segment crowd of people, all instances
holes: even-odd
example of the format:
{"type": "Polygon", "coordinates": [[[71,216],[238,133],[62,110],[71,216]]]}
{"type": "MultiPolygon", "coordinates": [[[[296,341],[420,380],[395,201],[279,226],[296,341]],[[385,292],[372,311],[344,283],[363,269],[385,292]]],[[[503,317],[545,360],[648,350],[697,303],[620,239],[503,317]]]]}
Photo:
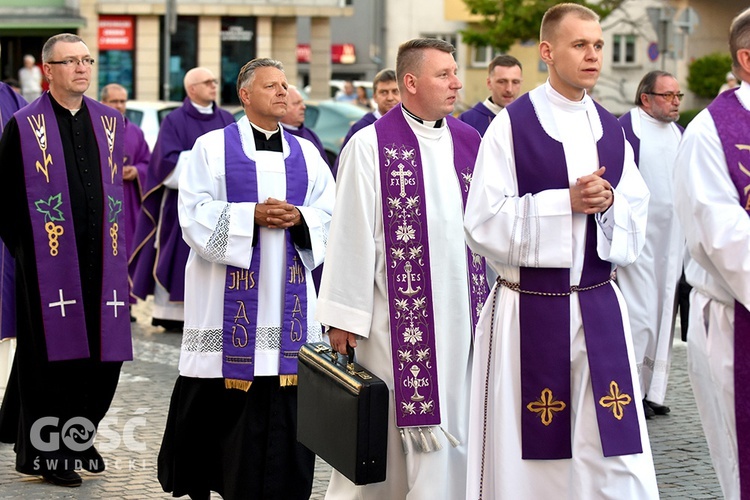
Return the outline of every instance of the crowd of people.
{"type": "MultiPolygon", "coordinates": [[[[618,119],[591,98],[605,51],[599,15],[582,5],[563,3],[547,9],[540,26],[539,56],[550,72],[546,83],[521,96],[522,64],[510,55],[497,56],[488,66],[488,97],[454,119],[461,83],[451,43],[422,37],[402,43],[393,68],[380,71],[373,80],[372,110],[353,125],[333,166],[315,133],[304,126],[305,100],[289,82],[280,61],[259,57],[244,64],[236,80],[244,115],[239,121],[216,105],[218,79],[202,66],[185,73],[185,103],[165,118],[152,152],[140,129],[124,117],[129,92],[116,82],[101,88],[100,102],[86,97],[94,61],[84,40],[73,34],[53,35],[42,48],[42,71],[50,90],[29,89],[28,99],[0,82],[0,167],[5,181],[0,186],[2,257],[2,338],[16,336],[17,347],[0,413],[0,441],[15,443],[16,470],[68,488],[83,484],[79,470],[102,474],[107,466],[92,437],[112,402],[123,362],[133,360],[129,305],[154,295],[154,324],[182,334],[179,365],[158,460],[158,480],[166,493],[206,500],[213,491],[228,499],[306,499],[311,495],[315,455],[297,441],[297,354],[303,343],[324,341],[341,354],[355,347],[359,362],[389,387],[386,481],[359,486],[334,469],[326,499],[514,498],[659,498],[646,421],[671,412],[665,403],[677,308],[688,336],[688,369],[712,458],[725,498],[750,498],[750,415],[743,381],[750,371],[742,354],[750,329],[750,172],[750,8],[736,16],[730,27],[731,76],[741,83],[724,91],[683,130],[677,123],[683,93],[674,75],[652,70],[640,80],[632,109],[618,119]],[[61,423],[76,420],[92,438],[85,446],[51,438],[39,426],[50,417],[61,423]],[[685,281],[691,285],[690,306],[679,299],[685,281]]],[[[370,107],[369,98],[347,81],[343,98],[370,107]]],[[[22,80],[34,78],[32,57],[22,80]]]]}

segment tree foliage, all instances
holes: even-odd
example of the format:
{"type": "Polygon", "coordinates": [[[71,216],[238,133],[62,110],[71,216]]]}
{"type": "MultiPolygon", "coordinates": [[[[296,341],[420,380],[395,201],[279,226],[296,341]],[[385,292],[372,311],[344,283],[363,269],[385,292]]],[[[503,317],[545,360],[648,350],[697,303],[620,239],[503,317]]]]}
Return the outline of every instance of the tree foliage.
{"type": "Polygon", "coordinates": [[[689,65],[687,79],[688,89],[696,95],[700,97],[713,99],[717,94],[720,88],[725,82],[726,73],[731,70],[732,64],[732,60],[730,55],[725,53],[713,53],[695,60],[689,65]]]}
{"type": "MultiPolygon", "coordinates": [[[[559,0],[463,0],[472,14],[484,17],[477,28],[468,28],[461,31],[464,42],[472,46],[490,46],[506,53],[516,41],[538,40],[540,27],[542,18],[547,9],[559,3],[559,0]]],[[[626,0],[602,0],[595,4],[577,0],[568,0],[574,3],[588,7],[598,14],[603,19],[622,4],[626,0]]]]}

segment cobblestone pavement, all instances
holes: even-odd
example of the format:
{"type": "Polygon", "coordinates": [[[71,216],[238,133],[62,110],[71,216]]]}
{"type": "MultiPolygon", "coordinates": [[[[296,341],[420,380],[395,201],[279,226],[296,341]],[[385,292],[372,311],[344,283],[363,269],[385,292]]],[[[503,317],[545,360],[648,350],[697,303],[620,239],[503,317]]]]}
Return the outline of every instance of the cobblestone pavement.
{"type": "MultiPolygon", "coordinates": [[[[82,487],[72,489],[57,487],[43,482],[40,478],[23,475],[14,471],[15,456],[11,445],[0,444],[0,499],[134,499],[170,498],[161,489],[156,477],[156,460],[165,423],[168,404],[174,381],[177,375],[180,335],[163,333],[162,329],[149,326],[148,305],[141,304],[133,310],[138,319],[133,328],[135,361],[124,364],[118,389],[110,411],[100,427],[96,445],[107,462],[107,471],[102,474],[81,473],[84,481],[82,487]]],[[[722,497],[711,463],[687,376],[685,344],[678,340],[675,344],[667,404],[673,410],[669,416],[652,419],[648,424],[661,498],[710,499],[722,497]]],[[[312,499],[323,499],[331,468],[318,459],[312,499]]]]}

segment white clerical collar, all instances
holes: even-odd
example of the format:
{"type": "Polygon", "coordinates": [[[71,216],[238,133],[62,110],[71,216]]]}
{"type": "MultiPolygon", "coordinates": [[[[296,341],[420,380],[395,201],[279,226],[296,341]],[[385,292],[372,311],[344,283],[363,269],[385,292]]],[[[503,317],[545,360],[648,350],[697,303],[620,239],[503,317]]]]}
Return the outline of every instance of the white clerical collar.
{"type": "Polygon", "coordinates": [[[298,130],[301,128],[290,124],[289,124],[281,122],[280,121],[280,125],[284,128],[288,130],[298,130]]]}
{"type": "Polygon", "coordinates": [[[278,126],[275,130],[267,130],[260,127],[251,122],[249,122],[252,127],[266,136],[266,139],[268,139],[274,134],[279,131],[279,130],[278,126]]]}
{"type": "Polygon", "coordinates": [[[587,108],[591,99],[588,93],[584,89],[584,95],[582,99],[578,101],[571,100],[564,96],[555,89],[553,87],[548,80],[545,86],[547,96],[551,104],[553,104],[572,111],[581,110],[587,108]]]}
{"type": "Polygon", "coordinates": [[[503,108],[503,107],[498,105],[492,101],[491,96],[489,97],[483,101],[483,105],[490,110],[493,114],[497,115],[503,108]]]}
{"type": "Polygon", "coordinates": [[[202,106],[190,100],[191,103],[198,112],[202,114],[212,114],[213,112],[213,103],[212,103],[207,106],[202,106]]]}
{"type": "Polygon", "coordinates": [[[380,112],[377,108],[372,112],[374,117],[376,120],[381,118],[383,116],[380,112]]]}
{"type": "Polygon", "coordinates": [[[442,118],[436,121],[428,121],[421,118],[410,112],[407,108],[402,105],[402,109],[404,110],[405,115],[418,123],[423,125],[428,128],[441,128],[444,124],[444,119],[442,118]]]}
{"type": "Polygon", "coordinates": [[[750,111],[750,82],[742,81],[739,88],[736,92],[738,99],[743,106],[746,110],[750,111]]]}

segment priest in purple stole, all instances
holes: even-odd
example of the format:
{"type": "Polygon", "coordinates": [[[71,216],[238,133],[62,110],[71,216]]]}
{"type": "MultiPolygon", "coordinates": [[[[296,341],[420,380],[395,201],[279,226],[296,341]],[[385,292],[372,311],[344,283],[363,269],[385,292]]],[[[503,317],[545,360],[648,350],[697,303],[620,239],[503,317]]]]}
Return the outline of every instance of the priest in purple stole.
{"type": "MultiPolygon", "coordinates": [[[[317,318],[329,328],[330,344],[340,352],[346,352],[346,344],[355,346],[358,362],[384,380],[390,390],[386,481],[358,487],[338,471],[333,471],[326,498],[337,500],[464,498],[466,479],[466,448],[468,433],[470,365],[473,328],[487,293],[484,260],[467,249],[463,236],[463,210],[480,141],[477,131],[451,116],[461,86],[451,44],[437,39],[424,38],[407,41],[399,47],[396,70],[402,103],[354,135],[341,153],[341,169],[337,184],[337,197],[321,287],[317,318]]],[[[336,422],[323,432],[336,432],[336,422]]]]}
{"type": "Polygon", "coordinates": [[[0,186],[0,200],[5,214],[16,214],[0,220],[0,235],[16,260],[17,322],[17,349],[13,369],[20,408],[13,412],[10,390],[3,402],[0,427],[5,430],[11,421],[16,424],[16,436],[1,436],[15,444],[17,472],[40,476],[59,486],[79,486],[83,480],[74,469],[82,468],[90,472],[104,472],[105,463],[93,445],[96,428],[112,402],[123,361],[133,359],[127,307],[127,262],[122,224],[122,115],[83,95],[89,86],[94,62],[85,43],[75,34],[60,34],[49,39],[43,47],[43,68],[51,90],[18,112],[9,120],[0,143],[0,159],[4,181],[0,186]],[[72,423],[80,439],[74,441],[69,431],[72,423]],[[51,433],[59,433],[60,440],[50,440],[51,433]]]}
{"type": "Polygon", "coordinates": [[[311,494],[315,455],[296,440],[297,406],[297,354],[301,344],[323,340],[321,325],[314,320],[316,296],[310,272],[323,262],[336,189],[330,169],[311,142],[288,133],[278,123],[287,111],[287,81],[280,62],[269,59],[254,59],[241,68],[236,85],[246,116],[230,126],[200,136],[186,161],[179,192],[179,217],[184,237],[190,248],[185,281],[185,319],[178,378],[174,389],[158,462],[158,476],[163,489],[177,497],[208,498],[212,490],[227,499],[307,500],[311,494]]]}
{"type": "MultiPolygon", "coordinates": [[[[400,92],[397,81],[395,71],[391,69],[384,69],[377,73],[373,80],[373,96],[372,98],[376,105],[375,110],[367,113],[358,121],[352,124],[342,143],[341,151],[355,133],[378,120],[400,102],[400,92]]],[[[338,176],[339,157],[337,157],[333,167],[334,178],[338,176]]]]}
{"type": "Polygon", "coordinates": [[[733,62],[732,71],[742,83],[739,87],[725,91],[691,121],[684,134],[675,161],[675,204],[678,217],[684,229],[691,258],[685,269],[686,278],[692,286],[688,340],[688,371],[713,464],[725,499],[750,499],[750,398],[748,394],[750,337],[750,203],[748,196],[750,189],[750,38],[750,8],[734,18],[730,28],[729,47],[733,62]]]}
{"type": "MultiPolygon", "coordinates": [[[[151,157],[150,151],[142,130],[136,124],[129,121],[125,115],[128,94],[126,89],[119,84],[113,83],[101,88],[100,101],[122,113],[124,120],[124,143],[123,147],[124,155],[123,165],[124,213],[124,230],[128,259],[132,254],[135,248],[135,227],[140,211],[144,185],[147,178],[148,165],[151,157]]],[[[129,299],[130,304],[136,303],[136,297],[131,293],[129,299]]],[[[132,287],[132,276],[128,277],[132,287]]]]}
{"type": "Polygon", "coordinates": [[[161,124],[159,133],[150,162],[144,188],[142,209],[136,225],[134,252],[130,259],[130,273],[133,277],[133,295],[144,300],[150,294],[154,294],[153,325],[162,326],[169,331],[182,332],[185,270],[189,249],[183,240],[178,220],[177,203],[180,172],[196,139],[207,132],[224,127],[234,122],[233,116],[215,103],[218,86],[218,81],[210,70],[201,67],[189,70],[184,77],[184,84],[187,95],[182,106],[165,117],[161,124]]]}
{"type": "Polygon", "coordinates": [[[618,120],[592,100],[586,90],[596,84],[604,55],[598,14],[578,4],[559,4],[547,10],[541,25],[540,57],[549,67],[549,81],[508,105],[493,121],[483,137],[466,208],[465,226],[471,248],[484,256],[499,275],[478,323],[473,361],[467,498],[502,499],[537,498],[658,499],[658,491],[640,394],[626,305],[612,277],[615,266],[634,262],[644,244],[649,194],[618,120]]]}

